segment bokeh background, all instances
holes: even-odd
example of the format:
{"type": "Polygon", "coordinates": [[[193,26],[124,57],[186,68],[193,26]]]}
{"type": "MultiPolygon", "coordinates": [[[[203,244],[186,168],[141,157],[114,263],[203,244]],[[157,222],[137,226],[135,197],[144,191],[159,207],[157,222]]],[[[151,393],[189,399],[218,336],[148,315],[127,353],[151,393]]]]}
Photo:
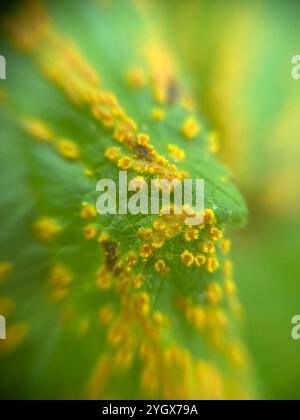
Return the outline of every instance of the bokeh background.
{"type": "Polygon", "coordinates": [[[162,24],[179,61],[184,62],[186,70],[192,77],[192,82],[200,108],[207,120],[220,134],[220,157],[231,169],[248,203],[250,216],[248,225],[244,231],[233,232],[236,275],[241,297],[246,310],[246,338],[256,364],[265,397],[279,399],[300,398],[300,342],[291,339],[291,318],[300,312],[300,279],[299,250],[300,223],[299,219],[300,199],[299,181],[300,131],[300,82],[291,78],[292,57],[300,53],[300,6],[298,2],[260,1],[202,1],[198,0],[174,1],[156,1],[154,11],[157,21],[162,20],[162,24]]]}
{"type": "Polygon", "coordinates": [[[233,249],[239,293],[246,313],[245,338],[255,363],[261,387],[261,397],[273,399],[300,399],[300,342],[291,339],[292,317],[300,312],[300,277],[299,250],[300,222],[299,218],[300,202],[299,178],[300,134],[300,81],[291,78],[292,57],[300,53],[300,5],[298,1],[273,1],[175,0],[148,0],[149,9],[184,71],[183,78],[189,80],[200,112],[205,118],[209,126],[217,130],[220,138],[218,156],[232,171],[236,183],[245,197],[249,208],[249,224],[242,230],[233,230],[230,234],[233,239],[233,249]]]}

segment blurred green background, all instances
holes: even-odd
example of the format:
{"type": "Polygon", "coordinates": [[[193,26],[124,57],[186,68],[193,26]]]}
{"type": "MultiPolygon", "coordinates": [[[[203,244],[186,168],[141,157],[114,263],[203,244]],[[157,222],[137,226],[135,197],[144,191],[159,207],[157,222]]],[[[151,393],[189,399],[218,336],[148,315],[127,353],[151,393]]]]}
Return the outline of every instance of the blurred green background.
{"type": "Polygon", "coordinates": [[[226,2],[219,0],[148,0],[147,3],[158,25],[168,40],[179,63],[184,69],[190,80],[199,110],[211,127],[217,130],[220,136],[219,158],[232,170],[235,180],[246,198],[249,208],[249,222],[245,229],[231,232],[236,270],[236,279],[246,315],[245,335],[247,343],[255,363],[262,388],[261,397],[276,399],[300,399],[300,342],[291,339],[292,317],[300,312],[300,267],[298,255],[300,230],[299,212],[300,208],[300,192],[298,184],[300,172],[299,162],[300,150],[300,81],[291,78],[292,57],[300,53],[300,4],[296,1],[234,1],[226,2]]]}
{"type": "Polygon", "coordinates": [[[257,1],[184,1],[163,1],[155,2],[154,12],[158,21],[163,20],[163,25],[179,61],[185,63],[187,71],[192,75],[192,83],[197,94],[198,105],[211,125],[217,129],[220,135],[220,157],[233,171],[235,178],[247,200],[250,210],[249,224],[244,231],[234,232],[234,253],[236,265],[236,278],[246,313],[246,339],[255,361],[265,397],[279,399],[300,399],[300,342],[291,339],[291,318],[300,313],[299,218],[300,200],[298,183],[300,172],[299,164],[300,148],[300,82],[291,78],[292,57],[300,53],[300,4],[296,2],[257,1]]]}

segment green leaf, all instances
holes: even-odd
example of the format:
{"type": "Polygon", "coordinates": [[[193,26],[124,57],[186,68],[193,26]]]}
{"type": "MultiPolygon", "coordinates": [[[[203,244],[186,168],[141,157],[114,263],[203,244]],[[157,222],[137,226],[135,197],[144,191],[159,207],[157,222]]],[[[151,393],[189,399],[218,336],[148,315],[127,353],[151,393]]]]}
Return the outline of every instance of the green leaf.
{"type": "Polygon", "coordinates": [[[123,1],[105,4],[64,1],[47,5],[47,12],[38,5],[16,12],[2,24],[7,37],[2,43],[9,65],[9,76],[3,87],[0,122],[1,205],[0,276],[1,286],[0,309],[8,318],[7,340],[0,343],[1,394],[6,396],[72,398],[244,398],[254,396],[251,364],[241,340],[238,321],[242,316],[242,309],[235,291],[230,260],[227,255],[228,241],[222,239],[226,225],[243,225],[247,217],[247,210],[240,194],[230,179],[230,173],[211,155],[212,133],[195,109],[190,109],[190,94],[178,77],[178,71],[161,40],[153,21],[138,8],[123,1]],[[130,158],[129,178],[143,175],[147,180],[171,173],[205,179],[206,214],[205,225],[195,229],[187,228],[181,216],[97,215],[95,211],[97,180],[106,177],[117,180],[120,167],[124,169],[123,155],[130,158]],[[138,133],[145,133],[156,151],[138,144],[138,133]],[[171,169],[170,144],[179,161],[185,153],[185,159],[171,169]],[[115,131],[126,123],[127,143],[115,131]],[[117,150],[120,155],[116,160],[107,158],[117,150]],[[136,132],[128,117],[138,125],[136,132]],[[188,120],[191,126],[183,132],[188,120]]]}

